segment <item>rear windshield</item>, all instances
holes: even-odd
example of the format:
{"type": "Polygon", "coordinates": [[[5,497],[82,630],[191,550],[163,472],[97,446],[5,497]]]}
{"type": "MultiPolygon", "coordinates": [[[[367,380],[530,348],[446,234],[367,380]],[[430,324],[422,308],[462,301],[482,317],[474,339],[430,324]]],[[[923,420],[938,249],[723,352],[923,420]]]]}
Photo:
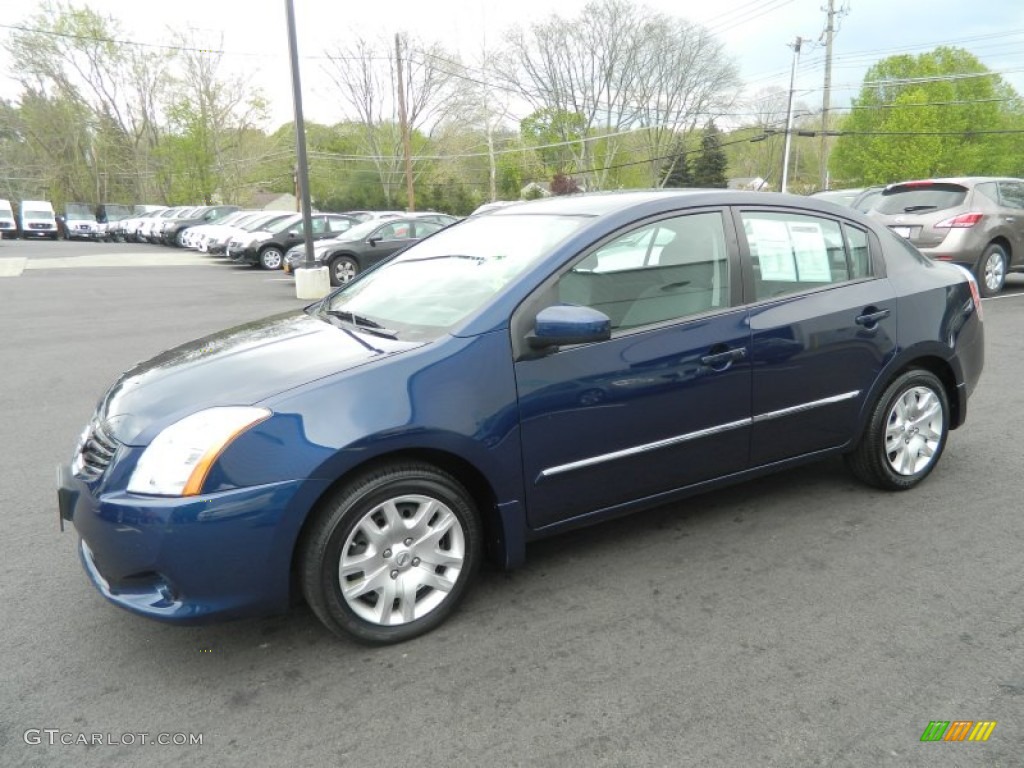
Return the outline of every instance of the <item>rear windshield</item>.
{"type": "Polygon", "coordinates": [[[896,186],[884,191],[881,199],[875,206],[876,211],[883,214],[922,213],[956,207],[963,204],[968,191],[965,187],[955,184],[940,184],[896,186]]]}

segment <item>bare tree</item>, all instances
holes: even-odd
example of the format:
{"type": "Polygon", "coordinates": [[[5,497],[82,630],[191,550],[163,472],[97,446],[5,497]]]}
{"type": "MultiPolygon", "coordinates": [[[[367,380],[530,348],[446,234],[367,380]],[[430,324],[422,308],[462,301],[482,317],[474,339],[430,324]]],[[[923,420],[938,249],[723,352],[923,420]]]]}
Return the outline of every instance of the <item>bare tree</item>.
{"type": "MultiPolygon", "coordinates": [[[[396,53],[389,39],[382,38],[375,41],[356,36],[351,42],[339,44],[325,53],[329,63],[324,69],[336,87],[355,120],[363,126],[364,149],[374,164],[389,205],[396,199],[401,186],[403,157],[400,126],[398,116],[396,53]]],[[[456,104],[457,61],[436,44],[427,45],[402,33],[400,47],[403,53],[404,85],[407,122],[411,133],[429,134],[456,104]]],[[[414,176],[418,176],[423,164],[413,157],[414,176]]]]}
{"type": "MultiPolygon", "coordinates": [[[[16,78],[26,92],[46,100],[79,104],[90,115],[85,125],[84,147],[79,157],[89,165],[96,190],[100,190],[100,181],[112,177],[133,180],[136,196],[144,196],[143,178],[137,175],[138,156],[147,154],[157,142],[157,105],[167,83],[166,76],[170,53],[159,49],[138,50],[121,42],[125,37],[114,17],[103,16],[88,8],[77,8],[68,4],[47,2],[29,22],[30,29],[14,32],[4,43],[17,66],[16,78]]],[[[66,142],[65,138],[50,136],[45,141],[66,142]]],[[[45,127],[39,125],[40,139],[45,127]]]]}
{"type": "Polygon", "coordinates": [[[586,174],[589,189],[603,187],[622,147],[621,134],[643,127],[647,150],[652,160],[652,183],[660,183],[662,164],[654,159],[669,153],[679,131],[690,129],[730,103],[737,78],[735,66],[724,57],[722,46],[704,29],[624,0],[594,0],[573,20],[554,15],[525,29],[516,27],[507,36],[508,54],[498,71],[536,111],[576,116],[556,122],[567,127],[583,124],[583,140],[567,134],[562,138],[574,153],[577,170],[586,174]]]}
{"type": "MultiPolygon", "coordinates": [[[[169,127],[174,130],[183,157],[177,158],[172,167],[187,169],[188,176],[184,198],[212,203],[215,195],[232,200],[245,174],[247,140],[266,119],[268,106],[259,89],[254,87],[247,75],[225,71],[222,34],[213,40],[201,41],[194,29],[173,34],[178,50],[174,82],[178,96],[167,108],[169,127]]],[[[165,185],[171,181],[164,175],[165,185]]]]}

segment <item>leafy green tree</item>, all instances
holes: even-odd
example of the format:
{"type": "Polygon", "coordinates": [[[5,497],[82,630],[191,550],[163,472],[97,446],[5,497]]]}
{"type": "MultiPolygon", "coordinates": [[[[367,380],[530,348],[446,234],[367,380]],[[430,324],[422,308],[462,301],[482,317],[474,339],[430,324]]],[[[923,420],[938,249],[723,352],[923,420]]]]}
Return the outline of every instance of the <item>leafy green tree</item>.
{"type": "Polygon", "coordinates": [[[726,175],[728,164],[728,160],[724,151],[721,146],[721,134],[712,120],[706,127],[701,138],[701,149],[694,160],[692,168],[692,185],[696,187],[709,188],[724,188],[728,185],[726,175]]]}
{"type": "Polygon", "coordinates": [[[535,111],[521,121],[520,130],[525,144],[534,147],[548,174],[571,172],[574,168],[576,152],[573,148],[573,143],[582,141],[586,135],[585,119],[580,114],[552,108],[546,108],[535,111]]]}
{"type": "Polygon", "coordinates": [[[829,161],[833,178],[842,180],[844,186],[885,183],[914,178],[963,175],[1014,174],[1020,172],[1024,114],[1019,96],[999,76],[989,71],[974,55],[960,48],[940,47],[926,54],[892,56],[869,68],[859,95],[853,102],[851,113],[840,124],[841,134],[829,161]],[[1009,131],[1003,134],[988,131],[1009,131]]]}

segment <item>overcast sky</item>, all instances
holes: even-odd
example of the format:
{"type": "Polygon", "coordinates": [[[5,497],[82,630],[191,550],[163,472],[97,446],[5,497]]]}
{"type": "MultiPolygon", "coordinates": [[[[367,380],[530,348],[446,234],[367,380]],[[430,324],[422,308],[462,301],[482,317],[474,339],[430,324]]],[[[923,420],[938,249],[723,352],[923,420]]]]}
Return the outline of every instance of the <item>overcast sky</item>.
{"type": "MultiPolygon", "coordinates": [[[[868,66],[891,54],[925,52],[940,44],[964,46],[1024,93],[1024,2],[1014,0],[835,0],[836,7],[843,9],[834,43],[833,108],[850,104],[868,66]]],[[[437,41],[469,63],[484,44],[495,48],[509,26],[546,18],[555,8],[562,17],[576,16],[587,0],[380,0],[368,3],[348,3],[337,0],[294,0],[302,68],[305,115],[308,120],[333,123],[344,116],[322,71],[324,50],[349,34],[375,35],[406,31],[426,41],[437,41]]],[[[222,32],[230,64],[250,74],[252,83],[261,87],[273,105],[270,129],[290,119],[292,109],[284,0],[246,0],[238,3],[213,0],[92,0],[81,4],[118,19],[126,36],[138,42],[167,43],[167,28],[198,27],[214,44],[222,32]]],[[[646,6],[703,24],[716,34],[739,67],[748,94],[773,85],[788,89],[792,51],[787,45],[798,35],[817,42],[826,24],[825,0],[647,0],[646,6]]],[[[797,78],[798,99],[815,108],[821,108],[824,47],[804,47],[797,78]]],[[[32,4],[8,4],[0,25],[27,24],[35,11],[32,4]]],[[[0,95],[10,99],[17,94],[10,60],[0,53],[0,95]]],[[[0,26],[0,36],[10,32],[0,26]]]]}

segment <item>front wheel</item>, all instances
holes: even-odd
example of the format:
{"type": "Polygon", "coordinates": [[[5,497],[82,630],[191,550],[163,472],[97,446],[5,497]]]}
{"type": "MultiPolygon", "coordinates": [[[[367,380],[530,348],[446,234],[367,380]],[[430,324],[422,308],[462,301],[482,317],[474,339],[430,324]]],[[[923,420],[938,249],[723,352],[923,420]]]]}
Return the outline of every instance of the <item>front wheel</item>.
{"type": "Polygon", "coordinates": [[[453,612],[465,593],[479,565],[483,533],[473,501],[462,485],[452,476],[426,463],[405,462],[387,465],[357,477],[337,492],[318,514],[301,543],[301,575],[304,594],[313,611],[332,632],[368,643],[383,644],[405,641],[437,627],[453,612]]]}
{"type": "Polygon", "coordinates": [[[949,429],[949,407],[946,392],[940,380],[929,371],[914,369],[904,373],[889,385],[874,407],[866,429],[855,449],[846,456],[847,463],[853,473],[865,483],[886,490],[907,490],[919,484],[933,469],[938,462],[944,449],[949,429]]]}
{"type": "Polygon", "coordinates": [[[283,263],[283,253],[279,248],[271,246],[262,250],[259,255],[259,261],[260,265],[263,269],[272,270],[280,269],[283,263]]]}
{"type": "Polygon", "coordinates": [[[331,261],[329,273],[330,281],[332,286],[340,286],[352,280],[361,271],[358,262],[351,257],[342,255],[336,257],[331,261]]]}
{"type": "Polygon", "coordinates": [[[992,243],[985,250],[979,262],[977,273],[980,293],[984,297],[991,297],[1001,292],[1004,286],[1007,272],[1008,259],[1006,251],[1000,244],[992,243]]]}

